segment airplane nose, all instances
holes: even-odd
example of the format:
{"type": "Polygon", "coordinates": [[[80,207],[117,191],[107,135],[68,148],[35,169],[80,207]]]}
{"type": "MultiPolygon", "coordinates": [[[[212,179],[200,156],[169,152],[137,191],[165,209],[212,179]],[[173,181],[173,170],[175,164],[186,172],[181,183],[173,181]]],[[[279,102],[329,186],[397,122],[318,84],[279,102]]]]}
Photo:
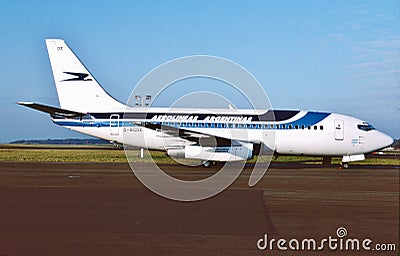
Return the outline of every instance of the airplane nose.
{"type": "Polygon", "coordinates": [[[380,131],[380,136],[379,140],[381,144],[381,147],[379,148],[385,148],[393,144],[394,143],[394,139],[391,137],[381,132],[380,131]]]}

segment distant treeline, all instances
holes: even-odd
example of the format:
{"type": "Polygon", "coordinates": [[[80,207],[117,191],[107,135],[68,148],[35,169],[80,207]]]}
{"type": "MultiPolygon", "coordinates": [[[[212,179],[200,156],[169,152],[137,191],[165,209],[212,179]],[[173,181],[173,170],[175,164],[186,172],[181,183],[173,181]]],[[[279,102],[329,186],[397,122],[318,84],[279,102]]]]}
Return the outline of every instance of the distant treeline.
{"type": "Polygon", "coordinates": [[[68,138],[66,139],[56,139],[36,140],[18,140],[10,142],[10,144],[36,144],[65,145],[93,145],[106,144],[110,144],[108,141],[100,139],[82,139],[72,138],[68,138]]]}
{"type": "Polygon", "coordinates": [[[398,150],[399,148],[400,150],[400,139],[395,139],[394,143],[392,144],[393,148],[398,150]]]}

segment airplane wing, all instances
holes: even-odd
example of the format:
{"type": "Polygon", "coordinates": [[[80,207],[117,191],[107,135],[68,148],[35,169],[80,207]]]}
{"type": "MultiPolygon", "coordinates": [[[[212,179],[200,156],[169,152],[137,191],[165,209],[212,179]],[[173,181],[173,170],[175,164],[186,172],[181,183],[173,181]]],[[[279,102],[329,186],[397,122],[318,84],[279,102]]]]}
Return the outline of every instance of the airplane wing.
{"type": "Polygon", "coordinates": [[[148,122],[144,124],[135,124],[137,125],[154,130],[158,130],[168,135],[181,138],[195,143],[204,146],[228,146],[239,145],[238,141],[216,136],[203,133],[186,129],[167,125],[155,124],[148,122]]]}
{"type": "Polygon", "coordinates": [[[17,104],[34,109],[47,113],[51,115],[55,115],[67,118],[81,117],[86,115],[87,114],[68,110],[67,110],[54,107],[41,104],[37,103],[29,102],[17,102],[17,104]]]}

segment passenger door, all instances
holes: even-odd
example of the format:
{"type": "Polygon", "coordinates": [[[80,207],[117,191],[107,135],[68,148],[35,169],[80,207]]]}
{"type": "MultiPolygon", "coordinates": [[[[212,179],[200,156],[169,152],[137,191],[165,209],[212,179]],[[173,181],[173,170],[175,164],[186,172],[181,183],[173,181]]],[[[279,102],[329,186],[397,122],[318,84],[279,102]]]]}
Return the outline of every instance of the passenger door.
{"type": "Polygon", "coordinates": [[[344,121],[340,119],[335,119],[334,122],[334,134],[335,140],[344,140],[344,121]]]}
{"type": "Polygon", "coordinates": [[[110,117],[110,135],[119,135],[119,115],[117,114],[112,114],[110,117]]]}

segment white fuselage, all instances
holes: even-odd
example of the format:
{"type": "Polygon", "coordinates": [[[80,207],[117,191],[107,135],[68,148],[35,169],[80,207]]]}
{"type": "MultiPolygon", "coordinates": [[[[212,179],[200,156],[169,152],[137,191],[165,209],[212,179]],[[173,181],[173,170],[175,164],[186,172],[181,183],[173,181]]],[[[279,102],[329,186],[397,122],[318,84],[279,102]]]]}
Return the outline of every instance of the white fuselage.
{"type": "MultiPolygon", "coordinates": [[[[224,118],[229,112],[226,110],[220,114],[223,118],[219,118],[201,120],[187,110],[183,109],[178,113],[179,109],[174,113],[170,113],[158,118],[130,118],[120,113],[112,113],[102,114],[100,118],[96,118],[96,114],[89,115],[90,118],[78,120],[52,119],[57,124],[62,125],[73,130],[110,141],[140,147],[159,150],[167,150],[171,148],[184,147],[194,143],[181,137],[171,135],[162,131],[162,129],[148,129],[144,124],[149,123],[162,125],[233,140],[254,143],[263,143],[280,154],[328,156],[347,156],[363,154],[377,150],[392,143],[392,138],[374,129],[364,121],[349,116],[337,114],[305,111],[292,111],[294,115],[288,118],[277,120],[259,120],[245,118],[237,120],[224,118]],[[184,115],[196,118],[178,119],[184,115]],[[273,142],[270,137],[274,137],[273,142]]],[[[150,109],[155,113],[160,113],[159,109],[150,109]]]]}

